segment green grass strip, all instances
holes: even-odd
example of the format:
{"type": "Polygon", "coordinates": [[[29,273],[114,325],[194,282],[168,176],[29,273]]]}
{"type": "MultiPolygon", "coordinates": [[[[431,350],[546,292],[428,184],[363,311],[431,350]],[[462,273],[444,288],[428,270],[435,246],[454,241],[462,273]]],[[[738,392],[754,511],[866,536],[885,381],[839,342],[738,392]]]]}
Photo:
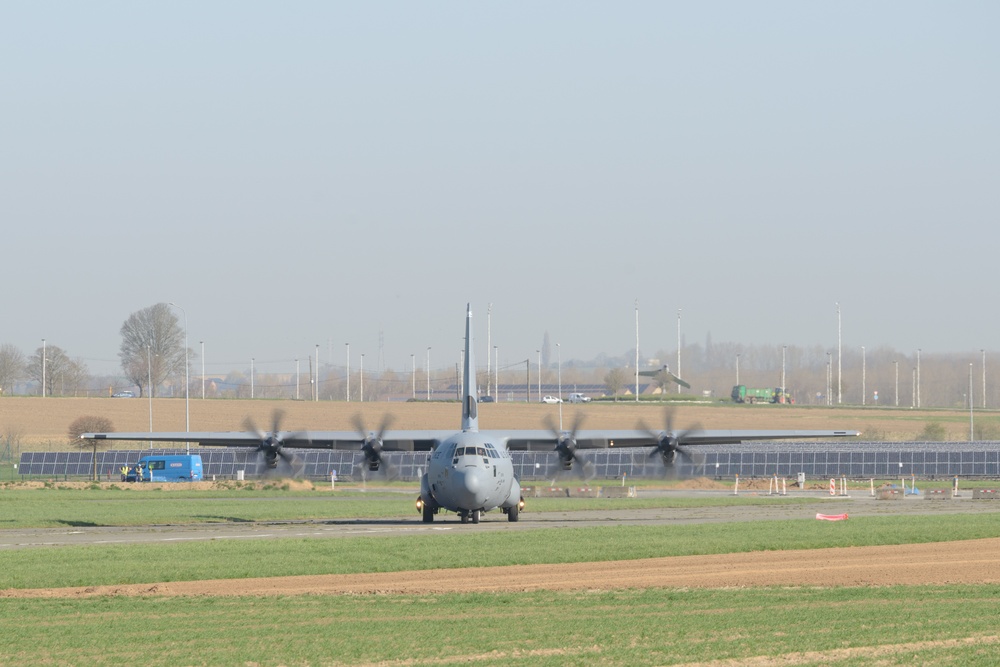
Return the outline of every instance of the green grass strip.
{"type": "Polygon", "coordinates": [[[553,592],[400,596],[304,596],[281,598],[105,598],[85,600],[6,600],[0,607],[0,664],[37,665],[311,665],[404,664],[412,667],[462,665],[651,665],[689,664],[894,665],[993,666],[1000,646],[997,628],[997,585],[819,589],[692,590],[645,589],[604,592],[553,592]]]}
{"type": "Polygon", "coordinates": [[[806,520],[655,526],[624,526],[540,529],[527,531],[445,531],[409,536],[216,540],[162,544],[75,546],[0,551],[0,589],[76,586],[314,574],[328,574],[567,562],[625,560],[667,556],[961,540],[1000,536],[1000,523],[993,514],[978,515],[862,517],[835,523],[806,520]]]}
{"type": "MultiPolygon", "coordinates": [[[[363,493],[355,491],[334,492],[326,491],[287,492],[278,490],[244,489],[206,491],[100,490],[46,488],[33,490],[17,489],[0,489],[0,529],[13,528],[111,526],[132,526],[164,524],[242,523],[256,521],[289,521],[298,520],[411,518],[416,522],[419,516],[415,509],[416,490],[411,495],[381,492],[363,493]]],[[[626,499],[542,498],[529,500],[529,511],[573,511],[597,509],[634,509],[795,504],[823,503],[823,498],[779,498],[747,495],[743,496],[669,497],[626,499]]]]}

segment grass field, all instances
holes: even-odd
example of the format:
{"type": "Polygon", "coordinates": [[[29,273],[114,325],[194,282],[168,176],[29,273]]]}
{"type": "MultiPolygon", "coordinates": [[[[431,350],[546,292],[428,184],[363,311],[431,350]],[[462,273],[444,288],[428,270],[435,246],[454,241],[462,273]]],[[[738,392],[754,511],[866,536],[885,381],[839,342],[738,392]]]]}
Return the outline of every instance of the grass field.
{"type": "MultiPolygon", "coordinates": [[[[510,593],[251,596],[215,597],[106,596],[83,599],[0,598],[0,664],[109,665],[136,662],[152,665],[664,665],[994,664],[998,644],[996,600],[1000,587],[983,585],[820,588],[684,589],[640,589],[510,593]]],[[[40,588],[318,574],[640,559],[668,556],[960,540],[1000,536],[994,513],[973,515],[864,517],[838,524],[806,520],[665,526],[618,526],[497,533],[472,531],[399,537],[372,537],[77,546],[0,551],[0,589],[40,588]]],[[[305,518],[320,504],[325,514],[354,511],[349,497],[320,502],[309,492],[231,490],[182,493],[176,497],[154,491],[18,490],[0,489],[2,513],[31,512],[22,525],[47,525],[48,517],[74,515],[72,522],[113,523],[125,515],[144,515],[164,504],[175,521],[203,520],[208,506],[226,520],[247,520],[278,512],[285,518],[305,518]]],[[[365,500],[377,515],[399,507],[399,498],[389,494],[365,500]]],[[[764,497],[730,501],[775,502],[764,497]]]]}
{"type": "MultiPolygon", "coordinates": [[[[611,665],[994,665],[999,646],[997,584],[936,586],[767,587],[704,589],[650,588],[610,590],[419,594],[240,596],[118,596],[39,598],[0,597],[0,665],[115,665],[140,662],[151,665],[611,665]]],[[[1000,536],[996,514],[862,517],[835,524],[805,520],[661,526],[609,526],[496,533],[474,531],[395,537],[300,538],[46,547],[0,550],[0,590],[318,574],[640,559],[663,556],[963,540],[1000,536]]],[[[414,517],[411,499],[394,494],[353,497],[351,492],[238,489],[195,492],[110,489],[26,489],[0,486],[0,531],[36,526],[83,527],[355,517],[414,517]]],[[[678,422],[710,428],[855,428],[894,440],[912,439],[930,421],[945,424],[949,439],[961,440],[969,415],[947,411],[829,410],[783,406],[709,406],[678,409],[678,422]]],[[[360,409],[372,424],[390,409],[399,428],[450,427],[458,423],[455,404],[358,405],[261,401],[192,401],[192,430],[237,430],[245,415],[267,425],[276,406],[287,410],[286,428],[349,428],[350,417],[360,409]]],[[[148,430],[148,402],[135,399],[0,399],[0,429],[20,434],[18,442],[66,448],[65,429],[78,415],[109,415],[118,430],[148,430]]],[[[587,408],[587,427],[632,428],[639,421],[661,426],[664,408],[653,405],[600,405],[587,408]]],[[[551,406],[483,405],[482,428],[538,427],[551,406]]],[[[154,427],[158,430],[184,430],[184,400],[154,400],[154,427]]],[[[652,503],[768,503],[768,498],[685,500],[652,499],[652,503]]],[[[538,498],[533,508],[566,511],[590,505],[538,498]]]]}
{"type": "Polygon", "coordinates": [[[4,600],[0,659],[4,664],[39,665],[369,665],[839,665],[995,665],[998,646],[996,601],[1000,587],[943,587],[891,587],[879,589],[631,590],[578,593],[460,594],[426,596],[303,596],[273,599],[221,598],[104,598],[93,600],[4,600]]]}

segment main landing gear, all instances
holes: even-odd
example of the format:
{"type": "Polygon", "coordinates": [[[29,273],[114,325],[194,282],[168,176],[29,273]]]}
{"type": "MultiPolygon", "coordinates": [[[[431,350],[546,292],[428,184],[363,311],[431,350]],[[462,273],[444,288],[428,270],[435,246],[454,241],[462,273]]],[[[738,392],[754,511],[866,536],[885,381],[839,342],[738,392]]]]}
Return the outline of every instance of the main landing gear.
{"type": "Polygon", "coordinates": [[[481,511],[477,509],[478,510],[459,510],[460,522],[464,524],[469,523],[470,519],[473,524],[479,524],[481,516],[481,511]]]}

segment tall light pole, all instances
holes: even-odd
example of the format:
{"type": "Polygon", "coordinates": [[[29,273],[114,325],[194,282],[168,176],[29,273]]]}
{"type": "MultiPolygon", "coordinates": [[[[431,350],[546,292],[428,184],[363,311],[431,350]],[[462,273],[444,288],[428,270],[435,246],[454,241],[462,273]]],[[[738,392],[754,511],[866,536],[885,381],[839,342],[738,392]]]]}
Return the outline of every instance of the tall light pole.
{"type": "Polygon", "coordinates": [[[347,374],[346,389],[346,402],[350,402],[350,342],[345,343],[347,353],[346,376],[347,374]]]}
{"type": "Polygon", "coordinates": [[[985,349],[981,349],[982,359],[982,407],[985,411],[986,407],[986,353],[985,349]]]}
{"type": "Polygon", "coordinates": [[[739,386],[740,382],[740,355],[738,352],[736,355],[736,385],[739,386]]]}
{"type": "Polygon", "coordinates": [[[917,353],[916,378],[916,407],[919,409],[921,406],[921,384],[920,365],[921,349],[918,348],[917,353]]]}
{"type": "Polygon", "coordinates": [[[320,387],[320,376],[319,355],[320,345],[315,343],[316,374],[316,377],[314,399],[315,403],[319,401],[320,387]]]}
{"type": "MultiPolygon", "coordinates": [[[[147,390],[149,406],[149,425],[150,433],[153,433],[153,418],[152,395],[151,372],[151,348],[147,343],[147,360],[148,382],[148,392],[147,390]]],[[[152,449],[152,440],[150,440],[148,444],[150,449],[152,449]]]]}
{"type": "Polygon", "coordinates": [[[899,407],[899,396],[898,391],[899,381],[898,364],[898,360],[894,360],[895,373],[894,388],[895,400],[894,398],[895,407],[899,407]]]}
{"type": "Polygon", "coordinates": [[[296,387],[295,396],[296,400],[300,400],[300,372],[299,359],[297,358],[295,359],[296,369],[296,387]]]}
{"type": "Polygon", "coordinates": [[[638,298],[635,301],[635,381],[635,399],[638,404],[639,401],[639,319],[638,298]]]}
{"type": "Polygon", "coordinates": [[[973,363],[969,362],[969,401],[970,423],[970,429],[969,440],[971,443],[974,439],[974,428],[973,405],[974,404],[973,397],[973,363]]]}
{"type": "Polygon", "coordinates": [[[426,400],[430,400],[431,396],[430,377],[430,354],[431,348],[429,345],[426,349],[426,400]]]}
{"type": "Polygon", "coordinates": [[[411,353],[411,398],[415,400],[415,355],[411,353]]]}
{"type": "Polygon", "coordinates": [[[496,395],[496,399],[499,400],[499,376],[498,353],[498,347],[493,345],[494,357],[494,394],[496,395]]]}
{"type": "Polygon", "coordinates": [[[251,390],[251,399],[255,399],[255,383],[254,376],[255,372],[254,367],[255,359],[251,358],[250,376],[251,390]]]}
{"type": "Polygon", "coordinates": [[[363,378],[364,380],[363,370],[364,352],[360,355],[359,378],[359,402],[363,402],[363,378]]]}
{"type": "Polygon", "coordinates": [[[832,368],[831,353],[828,352],[827,372],[826,395],[826,400],[827,406],[832,405],[832,368]]]}
{"type": "MultiPolygon", "coordinates": [[[[186,314],[186,310],[175,303],[171,302],[168,305],[175,307],[182,311],[184,318],[185,340],[184,344],[185,352],[185,398],[186,420],[186,432],[190,431],[189,391],[189,372],[188,349],[188,322],[186,314]]],[[[190,445],[188,444],[188,452],[190,445]]]]}
{"type": "Polygon", "coordinates": [[[862,345],[862,408],[866,405],[866,347],[862,345]]]}
{"type": "Polygon", "coordinates": [[[837,403],[839,406],[842,402],[842,328],[841,311],[839,303],[838,301],[836,304],[837,309],[838,331],[838,377],[837,382],[838,386],[837,397],[837,403]]]}
{"type": "MultiPolygon", "coordinates": [[[[677,314],[677,377],[682,377],[681,366],[681,350],[682,346],[681,341],[681,309],[678,309],[677,314]]],[[[676,387],[676,392],[681,393],[681,386],[679,383],[676,387]]]]}
{"type": "Polygon", "coordinates": [[[202,372],[201,373],[202,395],[202,399],[205,400],[206,390],[205,358],[204,351],[204,341],[200,341],[201,351],[202,372]]]}
{"type": "Polygon", "coordinates": [[[557,395],[559,410],[559,426],[560,432],[563,428],[562,415],[562,400],[561,377],[561,343],[556,343],[557,351],[557,379],[558,395],[557,395]]]}
{"type": "Polygon", "coordinates": [[[45,385],[46,381],[46,341],[43,337],[42,342],[42,375],[41,392],[41,396],[44,398],[46,394],[46,389],[45,385]]]}
{"type": "Polygon", "coordinates": [[[488,306],[487,322],[488,326],[487,345],[487,396],[491,395],[490,385],[491,375],[490,361],[491,337],[491,320],[492,302],[488,306]]]}
{"type": "Polygon", "coordinates": [[[540,349],[536,350],[538,369],[537,392],[537,398],[540,403],[541,399],[541,356],[540,349]]]}
{"type": "Polygon", "coordinates": [[[783,344],[782,351],[782,362],[781,385],[781,392],[780,401],[783,405],[786,401],[787,390],[786,383],[786,354],[787,346],[783,344]]]}

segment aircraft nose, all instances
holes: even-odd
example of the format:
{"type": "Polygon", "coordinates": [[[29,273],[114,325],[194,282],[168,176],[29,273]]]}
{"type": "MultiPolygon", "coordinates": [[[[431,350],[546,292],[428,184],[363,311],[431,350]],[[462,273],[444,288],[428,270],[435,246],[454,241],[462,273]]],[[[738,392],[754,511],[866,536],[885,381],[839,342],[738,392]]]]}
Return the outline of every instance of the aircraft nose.
{"type": "Polygon", "coordinates": [[[459,474],[460,479],[456,480],[455,479],[459,498],[459,506],[468,509],[477,509],[483,506],[485,502],[487,489],[484,478],[484,471],[473,468],[469,468],[459,474]]]}

